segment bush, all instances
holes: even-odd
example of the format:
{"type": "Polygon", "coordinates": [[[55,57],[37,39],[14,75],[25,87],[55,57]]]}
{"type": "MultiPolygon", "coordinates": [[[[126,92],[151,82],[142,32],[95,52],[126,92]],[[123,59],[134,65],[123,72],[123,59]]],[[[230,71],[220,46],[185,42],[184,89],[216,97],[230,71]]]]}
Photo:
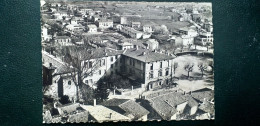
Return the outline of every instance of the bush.
{"type": "Polygon", "coordinates": [[[72,102],[70,101],[68,96],[67,95],[63,95],[65,96],[62,96],[60,100],[59,100],[61,104],[67,104],[72,102]]]}

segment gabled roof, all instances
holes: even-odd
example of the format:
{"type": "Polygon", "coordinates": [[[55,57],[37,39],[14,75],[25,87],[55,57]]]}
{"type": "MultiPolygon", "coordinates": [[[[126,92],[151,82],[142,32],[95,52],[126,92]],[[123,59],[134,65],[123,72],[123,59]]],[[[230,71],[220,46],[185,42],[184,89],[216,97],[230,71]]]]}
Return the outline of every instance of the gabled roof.
{"type": "Polygon", "coordinates": [[[102,19],[98,20],[98,22],[113,22],[113,20],[104,18],[100,18],[102,19]]]}
{"type": "Polygon", "coordinates": [[[160,53],[153,52],[149,50],[145,49],[128,49],[123,55],[130,57],[143,62],[152,62],[166,60],[174,59],[175,57],[160,53]]]}
{"type": "Polygon", "coordinates": [[[124,52],[121,50],[114,50],[106,48],[102,48],[90,49],[84,49],[78,48],[77,47],[76,52],[72,53],[71,55],[75,57],[76,56],[82,59],[83,60],[97,59],[100,58],[108,56],[113,56],[122,54],[124,52]]]}
{"type": "Polygon", "coordinates": [[[48,61],[50,62],[45,62],[43,65],[44,67],[49,68],[49,63],[52,63],[52,65],[55,69],[55,74],[62,74],[67,73],[73,71],[73,68],[68,67],[68,65],[64,62],[59,59],[60,58],[55,57],[47,52],[43,51],[42,52],[42,56],[43,60],[48,61]]]}
{"type": "Polygon", "coordinates": [[[93,24],[89,25],[86,25],[90,28],[97,28],[97,26],[93,24]]]}
{"type": "Polygon", "coordinates": [[[149,39],[145,42],[147,43],[156,44],[158,44],[158,41],[154,39],[149,39]]]}
{"type": "Polygon", "coordinates": [[[151,105],[152,108],[164,119],[168,119],[172,116],[177,112],[177,106],[183,103],[187,102],[187,106],[188,105],[191,107],[196,106],[199,104],[194,100],[193,100],[191,96],[187,95],[184,95],[180,93],[176,92],[173,92],[165,94],[149,99],[148,101],[150,101],[151,105]]]}
{"type": "Polygon", "coordinates": [[[109,100],[102,103],[102,105],[106,106],[107,107],[112,107],[110,108],[118,107],[124,111],[125,112],[119,111],[117,111],[122,113],[120,114],[123,114],[129,117],[130,116],[134,116],[135,119],[138,119],[150,113],[148,112],[150,111],[148,111],[137,103],[132,100],[128,99],[114,99],[116,98],[109,100]]]}
{"type": "Polygon", "coordinates": [[[95,121],[101,122],[106,121],[130,121],[130,118],[127,117],[115,111],[101,105],[92,106],[90,105],[81,105],[82,107],[83,108],[88,111],[91,116],[95,119],[95,121]]]}
{"type": "Polygon", "coordinates": [[[193,93],[191,94],[193,98],[194,98],[200,101],[201,102],[203,102],[205,97],[206,100],[210,100],[214,98],[214,91],[210,89],[206,88],[204,88],[202,89],[191,92],[193,93]]]}
{"type": "Polygon", "coordinates": [[[209,113],[213,115],[215,115],[215,111],[214,104],[211,104],[210,102],[206,102],[202,104],[199,106],[199,109],[207,113],[209,113]]]}
{"type": "Polygon", "coordinates": [[[70,37],[68,36],[56,36],[55,39],[70,39],[70,37]]]}
{"type": "Polygon", "coordinates": [[[78,107],[79,109],[80,105],[79,104],[69,103],[71,104],[67,104],[60,107],[58,108],[63,112],[59,113],[62,115],[66,113],[68,113],[68,114],[73,112],[77,110],[78,107]]]}
{"type": "Polygon", "coordinates": [[[82,112],[75,114],[69,116],[68,118],[68,122],[71,123],[76,122],[77,123],[81,122],[85,123],[89,121],[88,120],[89,115],[88,111],[83,111],[85,112],[82,112]]]}
{"type": "Polygon", "coordinates": [[[183,28],[179,28],[179,30],[184,31],[196,31],[194,29],[186,27],[181,27],[183,28]]]}

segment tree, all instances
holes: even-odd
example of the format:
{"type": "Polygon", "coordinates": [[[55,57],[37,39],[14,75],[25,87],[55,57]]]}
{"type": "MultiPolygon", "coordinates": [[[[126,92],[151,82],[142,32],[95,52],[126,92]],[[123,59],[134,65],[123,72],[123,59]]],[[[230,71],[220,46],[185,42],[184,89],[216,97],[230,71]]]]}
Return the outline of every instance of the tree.
{"type": "Polygon", "coordinates": [[[97,89],[95,91],[95,97],[97,100],[97,102],[102,102],[108,98],[109,94],[109,90],[107,84],[108,83],[104,81],[100,81],[98,84],[97,82],[98,86],[97,84],[97,89]]]}
{"type": "Polygon", "coordinates": [[[118,88],[122,88],[125,89],[130,87],[133,85],[131,85],[129,80],[127,79],[123,79],[121,76],[117,75],[113,75],[109,78],[108,83],[109,83],[113,86],[118,88]]]}
{"type": "Polygon", "coordinates": [[[184,67],[185,71],[189,72],[188,73],[188,75],[187,75],[189,79],[189,73],[193,71],[193,68],[194,64],[186,64],[184,67]]]}
{"type": "Polygon", "coordinates": [[[56,24],[51,25],[51,29],[49,30],[49,34],[53,35],[52,36],[56,33],[60,33],[62,31],[62,27],[59,25],[55,23],[56,24]]]}
{"type": "MultiPolygon", "coordinates": [[[[72,47],[62,48],[61,52],[64,53],[61,55],[65,56],[64,59],[65,60],[67,69],[69,69],[70,73],[69,75],[76,86],[76,93],[77,97],[76,101],[78,102],[80,98],[79,95],[80,94],[84,94],[84,92],[90,91],[91,88],[85,87],[83,87],[84,83],[83,80],[94,73],[95,73],[98,68],[101,64],[101,58],[95,58],[94,56],[99,54],[95,53],[94,53],[93,49],[88,45],[85,45],[80,47],[74,46],[72,47]]],[[[84,96],[83,100],[89,99],[84,96]]],[[[90,99],[91,99],[91,95],[87,95],[90,99]]]]}
{"type": "Polygon", "coordinates": [[[201,77],[203,77],[204,73],[203,75],[204,71],[208,68],[207,67],[205,64],[201,63],[200,64],[199,62],[198,67],[201,72],[201,77]]]}
{"type": "Polygon", "coordinates": [[[95,93],[94,95],[94,89],[93,89],[87,85],[85,84],[83,84],[81,90],[80,94],[82,99],[85,104],[89,104],[93,102],[94,97],[95,93]]]}
{"type": "Polygon", "coordinates": [[[70,101],[68,96],[67,95],[63,95],[65,96],[62,96],[60,100],[59,100],[61,104],[67,104],[72,102],[70,101]]]}

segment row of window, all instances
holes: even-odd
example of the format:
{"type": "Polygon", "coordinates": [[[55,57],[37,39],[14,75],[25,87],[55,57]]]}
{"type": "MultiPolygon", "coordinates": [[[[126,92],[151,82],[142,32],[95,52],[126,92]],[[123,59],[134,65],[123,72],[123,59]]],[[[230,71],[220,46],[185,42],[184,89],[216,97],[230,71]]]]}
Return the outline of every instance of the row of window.
{"type": "Polygon", "coordinates": [[[57,39],[57,42],[70,42],[70,40],[68,39],[57,39]]]}
{"type": "MultiPolygon", "coordinates": [[[[154,78],[154,74],[152,70],[149,74],[149,79],[150,79],[154,78]]],[[[161,77],[163,72],[162,73],[162,69],[158,71],[158,77],[161,77]]],[[[168,76],[169,74],[169,69],[166,69],[165,74],[165,76],[168,76]]]]}
{"type": "MultiPolygon", "coordinates": [[[[163,66],[163,64],[162,66],[163,62],[160,62],[160,68],[164,67],[163,66]]],[[[153,70],[153,64],[151,64],[150,69],[151,70],[153,70]]],[[[168,68],[169,66],[169,60],[168,62],[168,68]]]]}
{"type": "MultiPolygon", "coordinates": [[[[118,62],[116,62],[115,65],[116,68],[118,66],[118,62]]],[[[115,67],[114,66],[114,64],[111,64],[111,68],[115,67]]]]}

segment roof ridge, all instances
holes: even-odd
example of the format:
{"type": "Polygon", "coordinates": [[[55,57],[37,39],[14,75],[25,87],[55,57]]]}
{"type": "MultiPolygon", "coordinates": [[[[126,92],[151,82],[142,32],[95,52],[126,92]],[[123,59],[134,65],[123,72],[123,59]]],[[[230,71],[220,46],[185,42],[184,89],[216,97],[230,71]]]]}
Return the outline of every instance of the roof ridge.
{"type": "MultiPolygon", "coordinates": [[[[128,100],[118,105],[121,107],[121,105],[122,105],[132,100],[130,99],[125,99],[128,100]]],[[[122,100],[123,100],[123,99],[122,98],[122,100]]]]}

